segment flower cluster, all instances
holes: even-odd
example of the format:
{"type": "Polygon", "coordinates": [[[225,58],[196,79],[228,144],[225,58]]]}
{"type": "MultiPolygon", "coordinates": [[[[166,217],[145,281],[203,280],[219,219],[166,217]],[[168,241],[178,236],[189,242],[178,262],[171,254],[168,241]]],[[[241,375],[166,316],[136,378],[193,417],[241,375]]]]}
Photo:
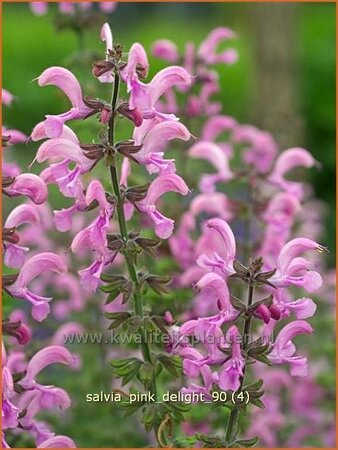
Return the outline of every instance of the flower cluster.
{"type": "MultiPolygon", "coordinates": [[[[49,426],[37,418],[40,410],[64,409],[69,408],[71,401],[66,391],[55,386],[39,384],[37,377],[44,368],[56,363],[72,366],[76,366],[77,360],[63,345],[50,345],[38,351],[30,360],[26,354],[26,347],[31,341],[32,331],[25,314],[20,311],[12,311],[10,317],[3,320],[2,325],[3,334],[9,337],[9,350],[2,344],[2,423],[3,427],[2,446],[7,449],[9,446],[6,441],[8,432],[27,433],[33,438],[37,447],[47,448],[60,447],[72,448],[76,446],[70,438],[56,435],[49,426]]],[[[67,266],[62,257],[49,251],[41,250],[32,255],[30,245],[34,240],[27,239],[27,231],[35,228],[35,233],[41,225],[39,210],[47,200],[47,187],[42,177],[29,173],[21,173],[19,167],[13,163],[3,162],[3,193],[9,200],[18,197],[27,201],[13,208],[5,221],[3,232],[3,242],[4,260],[6,268],[2,280],[2,287],[9,299],[21,299],[30,303],[32,317],[40,323],[49,314],[51,297],[44,296],[40,285],[37,294],[31,287],[37,277],[41,280],[45,274],[55,273],[63,276],[67,271],[67,266]]],[[[27,141],[27,137],[19,131],[5,128],[2,135],[3,142],[7,147],[6,152],[13,153],[12,145],[27,141]]],[[[14,97],[7,91],[3,91],[3,103],[10,106],[14,97]]]]}
{"type": "Polygon", "coordinates": [[[196,49],[194,42],[187,42],[185,48],[183,56],[180,54],[177,47],[174,42],[164,39],[155,42],[152,48],[152,52],[155,57],[163,60],[169,63],[177,63],[182,65],[193,77],[193,83],[187,87],[180,87],[179,90],[185,94],[184,99],[184,103],[180,108],[175,91],[171,89],[166,92],[164,101],[160,102],[161,111],[175,113],[181,112],[189,117],[198,117],[218,114],[223,106],[218,102],[214,101],[211,97],[220,91],[218,72],[214,70],[210,67],[216,64],[230,65],[235,63],[238,57],[237,52],[234,48],[228,48],[222,52],[218,50],[224,43],[235,39],[235,34],[231,29],[223,27],[218,27],[213,30],[196,49]]]}

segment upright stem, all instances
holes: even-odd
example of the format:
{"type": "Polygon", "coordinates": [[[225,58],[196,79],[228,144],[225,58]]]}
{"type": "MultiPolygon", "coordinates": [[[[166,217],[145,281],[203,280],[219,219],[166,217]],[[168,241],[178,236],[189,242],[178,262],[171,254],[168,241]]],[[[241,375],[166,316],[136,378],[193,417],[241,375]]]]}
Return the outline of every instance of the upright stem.
{"type": "MultiPolygon", "coordinates": [[[[118,173],[115,160],[111,166],[110,164],[110,172],[113,189],[117,200],[117,205],[116,207],[117,215],[121,236],[124,242],[128,242],[128,232],[123,205],[123,199],[121,194],[118,173]]],[[[136,314],[143,318],[143,301],[137,271],[134,263],[128,255],[125,255],[125,259],[130,277],[134,285],[134,293],[133,297],[136,314]]],[[[115,120],[117,99],[118,99],[119,85],[120,80],[118,75],[116,72],[114,79],[114,87],[111,104],[112,106],[112,113],[108,128],[108,138],[110,147],[113,147],[114,143],[115,120]]],[[[152,361],[149,346],[145,338],[145,334],[142,329],[142,336],[141,349],[144,360],[152,364],[152,361]]],[[[157,396],[156,380],[153,377],[152,388],[152,392],[157,396]]]]}
{"type": "MultiPolygon", "coordinates": [[[[226,438],[227,442],[230,442],[233,436],[236,427],[238,416],[238,408],[235,407],[231,412],[229,418],[227,426],[226,434],[226,438]]],[[[243,341],[242,348],[245,353],[248,346],[248,339],[251,329],[251,325],[252,317],[251,315],[244,321],[243,335],[242,333],[243,341]]],[[[247,305],[248,307],[252,305],[254,289],[252,282],[249,283],[247,305]]],[[[243,374],[240,380],[240,385],[238,391],[242,389],[244,382],[247,364],[247,357],[246,357],[243,370],[243,374]]]]}

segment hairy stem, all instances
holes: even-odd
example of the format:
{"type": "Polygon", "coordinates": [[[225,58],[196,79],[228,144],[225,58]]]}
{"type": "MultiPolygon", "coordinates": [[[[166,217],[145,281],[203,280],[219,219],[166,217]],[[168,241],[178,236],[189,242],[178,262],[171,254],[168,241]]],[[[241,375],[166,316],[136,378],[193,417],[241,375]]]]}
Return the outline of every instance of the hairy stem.
{"type": "MultiPolygon", "coordinates": [[[[226,432],[226,438],[227,442],[231,442],[235,431],[238,417],[239,410],[236,406],[231,412],[228,421],[226,432]]],[[[242,348],[245,353],[249,342],[249,336],[251,329],[251,325],[252,317],[251,315],[244,321],[243,336],[242,334],[243,340],[242,348]]],[[[252,282],[250,280],[249,284],[247,305],[248,307],[252,305],[254,289],[252,282]]],[[[247,365],[247,361],[245,360],[243,371],[243,375],[240,380],[240,385],[238,391],[241,391],[242,387],[243,387],[246,370],[247,365]]]]}
{"type": "MultiPolygon", "coordinates": [[[[128,242],[128,232],[123,205],[123,199],[121,194],[118,173],[115,161],[114,164],[110,166],[110,172],[113,189],[117,200],[116,209],[120,233],[124,242],[128,242]]],[[[143,318],[143,303],[140,285],[135,265],[131,258],[126,253],[125,258],[130,278],[134,285],[134,293],[133,297],[136,314],[143,318]]],[[[113,147],[114,143],[115,120],[117,99],[118,99],[119,85],[120,80],[118,75],[116,72],[114,80],[114,86],[111,105],[112,105],[112,114],[108,128],[108,138],[110,147],[113,147]]],[[[141,349],[144,360],[152,364],[152,360],[148,343],[146,341],[144,332],[142,329],[142,336],[141,349]]],[[[157,394],[156,381],[154,376],[151,390],[154,394],[156,399],[157,394]]]]}

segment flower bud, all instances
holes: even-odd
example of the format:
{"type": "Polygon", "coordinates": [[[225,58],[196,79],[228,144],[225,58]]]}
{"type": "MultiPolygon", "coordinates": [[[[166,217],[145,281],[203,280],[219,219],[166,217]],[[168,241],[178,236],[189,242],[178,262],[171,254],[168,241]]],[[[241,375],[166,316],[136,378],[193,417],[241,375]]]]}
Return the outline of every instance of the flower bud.
{"type": "Polygon", "coordinates": [[[255,315],[259,318],[263,320],[267,325],[271,319],[271,314],[269,308],[265,305],[261,304],[263,305],[258,306],[255,311],[255,315]]]}
{"type": "Polygon", "coordinates": [[[270,313],[272,318],[275,320],[279,320],[281,316],[281,312],[277,306],[275,305],[271,305],[269,308],[270,313]]]}
{"type": "Polygon", "coordinates": [[[101,111],[100,118],[100,122],[106,124],[108,124],[111,117],[112,113],[111,107],[109,105],[105,105],[102,109],[101,111]]]}

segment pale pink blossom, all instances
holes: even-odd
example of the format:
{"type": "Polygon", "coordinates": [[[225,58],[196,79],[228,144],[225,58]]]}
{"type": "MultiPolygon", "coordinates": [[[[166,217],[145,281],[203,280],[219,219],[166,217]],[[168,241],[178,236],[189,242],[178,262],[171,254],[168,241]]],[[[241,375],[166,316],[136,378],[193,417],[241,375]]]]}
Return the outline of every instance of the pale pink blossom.
{"type": "Polygon", "coordinates": [[[224,27],[218,27],[213,30],[206,38],[201,44],[198,51],[198,55],[205,63],[210,64],[220,63],[231,64],[235,63],[238,59],[238,55],[236,50],[232,48],[226,50],[221,53],[217,52],[219,46],[222,42],[235,38],[235,33],[228,28],[224,27]]]}
{"type": "Polygon", "coordinates": [[[199,184],[200,190],[205,193],[211,193],[216,191],[216,184],[220,182],[226,182],[232,179],[234,175],[229,166],[229,162],[227,157],[219,146],[215,143],[204,141],[200,141],[192,146],[189,150],[189,156],[196,158],[207,160],[217,170],[216,174],[207,174],[203,175],[199,184]]]}
{"type": "Polygon", "coordinates": [[[306,238],[297,238],[290,241],[284,246],[279,255],[277,262],[277,271],[269,280],[275,287],[287,287],[293,285],[302,287],[309,292],[313,292],[319,288],[322,284],[322,278],[318,272],[308,269],[313,266],[311,262],[298,256],[307,251],[313,251],[322,252],[326,249],[314,241],[306,238]]]}
{"type": "Polygon", "coordinates": [[[152,51],[153,55],[157,58],[162,59],[170,63],[175,63],[177,62],[179,58],[179,54],[176,45],[171,41],[166,39],[162,39],[155,42],[152,47],[152,51]]]}
{"type": "Polygon", "coordinates": [[[159,174],[174,173],[176,170],[174,160],[164,160],[164,151],[167,142],[173,139],[180,139],[185,141],[189,140],[191,135],[186,127],[178,122],[169,120],[157,124],[150,129],[144,136],[142,140],[137,139],[139,133],[134,133],[135,145],[142,145],[141,150],[135,154],[135,158],[140,164],[145,165],[149,173],[161,173],[159,174]]]}
{"type": "Polygon", "coordinates": [[[163,239],[167,239],[172,234],[174,227],[174,221],[166,217],[157,210],[156,203],[161,196],[168,192],[176,192],[186,196],[189,192],[189,190],[182,178],[174,174],[168,174],[166,175],[162,175],[156,178],[150,185],[145,199],[138,203],[138,207],[142,213],[146,214],[151,219],[154,224],[155,232],[157,236],[163,239]]]}
{"type": "Polygon", "coordinates": [[[222,366],[219,372],[219,387],[223,390],[229,390],[235,391],[239,389],[240,385],[241,379],[244,375],[243,369],[245,365],[245,361],[241,353],[241,349],[240,340],[241,337],[237,327],[234,324],[227,332],[227,342],[229,342],[231,346],[231,358],[226,361],[222,366]]]}
{"type": "Polygon", "coordinates": [[[43,203],[46,199],[48,194],[47,187],[44,181],[38,176],[34,174],[29,173],[19,174],[19,175],[15,177],[14,182],[7,188],[4,190],[12,197],[16,197],[22,195],[29,197],[35,204],[39,204],[43,203]]]}
{"type": "Polygon", "coordinates": [[[35,320],[40,321],[44,320],[50,311],[49,303],[53,298],[42,297],[30,291],[28,287],[31,281],[42,273],[51,271],[59,274],[63,274],[67,272],[67,267],[61,258],[57,254],[45,252],[47,253],[40,253],[32,257],[25,262],[21,269],[17,279],[14,284],[7,288],[14,297],[27,300],[32,304],[32,315],[35,320]]]}
{"type": "Polygon", "coordinates": [[[68,121],[74,119],[83,119],[91,113],[91,109],[87,107],[83,101],[81,88],[77,79],[69,70],[62,67],[50,67],[43,72],[38,78],[38,82],[39,86],[45,86],[52,85],[57,87],[63,91],[70,100],[72,107],[70,110],[62,114],[56,115],[48,115],[43,123],[44,123],[45,132],[49,138],[57,138],[61,136],[64,124],[68,121]]]}
{"type": "MultiPolygon", "coordinates": [[[[39,223],[40,219],[39,215],[35,208],[28,204],[22,204],[13,209],[9,215],[5,223],[5,228],[16,228],[24,224],[35,224],[39,223]]],[[[29,252],[29,247],[24,247],[18,244],[6,242],[4,245],[5,249],[5,254],[4,259],[5,263],[8,267],[17,268],[21,267],[25,260],[25,255],[28,250],[29,252]]]]}
{"type": "Polygon", "coordinates": [[[308,372],[307,359],[304,357],[294,356],[296,349],[292,341],[293,338],[300,334],[311,334],[313,330],[311,326],[306,322],[301,320],[297,320],[286,325],[279,333],[273,345],[273,350],[268,356],[269,360],[274,364],[288,364],[290,367],[290,374],[293,376],[306,376],[308,372]]]}
{"type": "Polygon", "coordinates": [[[301,183],[287,180],[285,176],[288,172],[297,167],[301,167],[310,168],[316,165],[316,161],[308,151],[302,148],[290,148],[290,149],[283,151],[277,159],[272,172],[269,176],[268,179],[271,183],[299,198],[303,198],[303,188],[301,183]]]}
{"type": "Polygon", "coordinates": [[[235,272],[233,266],[236,253],[236,242],[232,231],[228,224],[222,219],[215,218],[207,221],[205,231],[199,245],[201,253],[197,260],[197,264],[201,267],[206,270],[215,272],[227,277],[235,272]]]}
{"type": "Polygon", "coordinates": [[[2,102],[4,105],[9,106],[12,104],[14,97],[8,90],[2,88],[2,102]]]}

